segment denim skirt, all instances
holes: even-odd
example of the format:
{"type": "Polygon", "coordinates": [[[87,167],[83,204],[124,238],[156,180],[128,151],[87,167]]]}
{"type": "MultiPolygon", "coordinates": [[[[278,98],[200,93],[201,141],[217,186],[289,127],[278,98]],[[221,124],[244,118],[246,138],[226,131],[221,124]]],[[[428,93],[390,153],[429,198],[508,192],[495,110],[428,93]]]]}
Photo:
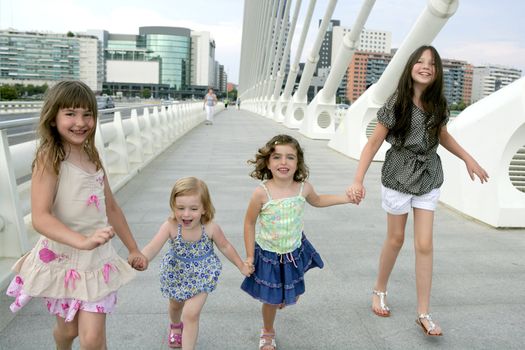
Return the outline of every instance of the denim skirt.
{"type": "Polygon", "coordinates": [[[256,243],[255,245],[254,262],[255,271],[250,277],[246,277],[241,285],[241,289],[248,293],[248,294],[264,303],[276,305],[282,304],[287,305],[295,304],[299,296],[305,292],[304,274],[310,269],[316,267],[323,268],[324,264],[320,256],[312,245],[303,233],[300,247],[289,253],[280,254],[264,250],[256,243]]]}

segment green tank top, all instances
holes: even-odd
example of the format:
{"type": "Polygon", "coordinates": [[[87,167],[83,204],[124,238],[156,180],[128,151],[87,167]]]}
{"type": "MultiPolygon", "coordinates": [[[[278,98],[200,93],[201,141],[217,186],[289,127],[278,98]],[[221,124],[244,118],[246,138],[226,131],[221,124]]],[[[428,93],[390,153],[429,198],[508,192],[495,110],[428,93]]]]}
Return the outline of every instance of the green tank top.
{"type": "Polygon", "coordinates": [[[258,216],[259,226],[259,230],[256,236],[256,242],[264,250],[282,254],[288,253],[300,247],[304,223],[303,222],[305,203],[305,199],[302,195],[302,191],[304,186],[304,182],[301,184],[299,193],[295,196],[273,200],[270,193],[264,182],[260,184],[264,189],[268,197],[268,201],[263,206],[258,216]]]}

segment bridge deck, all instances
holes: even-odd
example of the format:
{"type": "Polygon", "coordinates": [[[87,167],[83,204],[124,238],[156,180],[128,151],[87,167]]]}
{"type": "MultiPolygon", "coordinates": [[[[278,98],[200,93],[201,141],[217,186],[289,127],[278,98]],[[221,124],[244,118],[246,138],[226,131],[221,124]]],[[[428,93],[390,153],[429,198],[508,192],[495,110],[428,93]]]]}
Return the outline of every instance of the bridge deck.
{"type": "MultiPolygon", "coordinates": [[[[308,207],[306,215],[305,230],[325,261],[325,269],[308,272],[307,291],[298,304],[278,312],[276,324],[279,349],[411,349],[430,348],[453,349],[522,349],[525,336],[522,330],[525,307],[525,285],[524,272],[525,230],[497,230],[469,219],[441,205],[436,210],[434,247],[435,258],[432,311],[444,330],[445,337],[427,339],[415,324],[416,303],[414,269],[413,237],[410,217],[405,244],[391,277],[389,287],[392,318],[378,318],[370,310],[371,289],[376,276],[378,259],[386,228],[385,214],[380,207],[380,163],[373,163],[367,176],[368,198],[358,207],[350,205],[318,209],[308,207]]],[[[252,170],[246,162],[272,136],[278,133],[288,133],[298,138],[305,149],[306,159],[311,171],[310,180],[320,193],[342,192],[352,178],[357,162],[329,149],[326,141],[311,140],[274,122],[247,112],[230,109],[217,115],[214,126],[200,125],[174,144],[116,194],[140,246],[146,243],[169,213],[168,198],[174,179],[190,175],[200,177],[208,183],[217,212],[216,220],[243,257],[242,223],[248,200],[257,183],[247,175],[252,170]]],[[[147,272],[140,273],[134,281],[120,290],[118,310],[107,318],[108,344],[110,349],[166,349],[167,303],[158,290],[158,257],[147,272]]],[[[218,289],[211,294],[201,316],[198,349],[256,349],[261,325],[260,304],[243,293],[239,288],[242,278],[235,268],[219,253],[224,266],[218,289]]],[[[45,311],[40,300],[34,300],[13,318],[8,308],[10,300],[3,290],[0,299],[0,349],[54,349],[51,331],[54,321],[45,311]]],[[[119,240],[113,242],[124,257],[126,253],[119,240]]]]}

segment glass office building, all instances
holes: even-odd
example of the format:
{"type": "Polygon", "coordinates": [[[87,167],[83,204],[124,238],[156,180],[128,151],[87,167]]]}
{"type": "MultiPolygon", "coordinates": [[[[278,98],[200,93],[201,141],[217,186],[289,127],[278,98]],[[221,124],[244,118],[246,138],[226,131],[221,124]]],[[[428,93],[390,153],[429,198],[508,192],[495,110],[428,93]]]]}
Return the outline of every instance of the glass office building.
{"type": "Polygon", "coordinates": [[[42,84],[64,79],[80,80],[80,67],[79,63],[81,46],[79,40],[74,37],[69,37],[63,34],[55,34],[32,32],[24,32],[5,30],[0,32],[0,82],[11,83],[11,79],[21,83],[36,84],[42,84]]]}
{"type": "Polygon", "coordinates": [[[191,64],[190,60],[191,54],[191,32],[188,28],[168,27],[140,27],[137,47],[145,48],[150,58],[158,58],[161,63],[160,82],[167,85],[176,90],[185,90],[189,87],[191,74],[190,75],[191,64]]]}

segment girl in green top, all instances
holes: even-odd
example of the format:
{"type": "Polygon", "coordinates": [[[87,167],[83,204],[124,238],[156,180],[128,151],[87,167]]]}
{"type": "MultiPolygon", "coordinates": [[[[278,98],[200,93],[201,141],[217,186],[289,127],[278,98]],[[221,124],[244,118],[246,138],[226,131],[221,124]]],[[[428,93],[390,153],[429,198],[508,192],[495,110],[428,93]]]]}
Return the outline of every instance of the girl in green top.
{"type": "Polygon", "coordinates": [[[249,294],[263,303],[262,309],[263,327],[261,331],[259,348],[263,350],[272,350],[276,349],[274,322],[277,310],[287,305],[295,304],[300,295],[305,292],[304,273],[314,267],[322,268],[324,264],[316,250],[306,238],[303,232],[303,220],[305,201],[316,207],[324,207],[351,202],[347,195],[318,195],[312,185],[306,181],[308,174],[308,168],[304,162],[303,152],[297,140],[287,135],[277,135],[258,151],[254,160],[248,162],[255,165],[255,170],[251,173],[252,177],[263,181],[253,192],[245,217],[244,228],[244,235],[247,254],[247,263],[255,268],[255,272],[244,280],[241,288],[249,294]],[[259,220],[259,228],[256,234],[256,224],[259,220]]]}
{"type": "Polygon", "coordinates": [[[390,317],[390,309],[385,304],[387,282],[403,243],[408,213],[412,206],[414,214],[414,235],[416,259],[416,283],[418,302],[416,323],[421,326],[427,335],[442,335],[441,328],[433,322],[429,312],[430,293],[432,278],[433,244],[432,245],[434,211],[439,197],[439,188],[444,180],[441,163],[436,151],[439,144],[464,161],[470,177],[474,180],[475,174],[482,183],[488,180],[487,173],[456,141],[448,132],[446,126],[448,119],[447,103],[443,93],[443,70],[440,56],[433,46],[421,46],[411,55],[398,83],[397,90],[377,113],[378,123],[373,133],[362,151],[353,184],[347,189],[347,194],[357,202],[365,198],[364,177],[371,162],[384,140],[392,145],[386,154],[382,170],[382,187],[383,207],[387,212],[387,236],[381,252],[378,277],[373,292],[372,309],[375,314],[382,317],[390,317]]]}

